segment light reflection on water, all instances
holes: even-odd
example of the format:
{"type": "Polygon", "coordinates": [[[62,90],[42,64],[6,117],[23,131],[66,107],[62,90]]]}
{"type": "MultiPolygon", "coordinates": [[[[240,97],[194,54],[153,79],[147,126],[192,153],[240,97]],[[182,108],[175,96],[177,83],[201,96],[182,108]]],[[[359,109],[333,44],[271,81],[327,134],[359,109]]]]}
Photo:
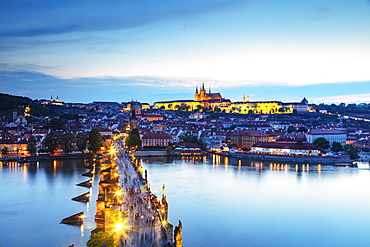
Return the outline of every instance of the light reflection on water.
{"type": "MultiPolygon", "coordinates": [[[[194,246],[370,246],[369,229],[370,215],[368,211],[370,207],[370,172],[368,163],[360,163],[359,168],[333,167],[335,166],[240,160],[217,156],[205,158],[193,158],[175,159],[160,157],[143,159],[142,165],[148,170],[152,190],[160,191],[165,182],[169,209],[170,222],[177,225],[177,220],[183,221],[184,231],[183,239],[185,247],[194,246]]],[[[97,187],[97,180],[93,180],[93,188],[89,190],[92,196],[91,203],[86,204],[72,201],[71,198],[86,192],[86,188],[74,185],[88,179],[80,175],[86,171],[83,159],[72,161],[43,161],[32,164],[21,165],[15,162],[5,165],[0,162],[0,183],[2,191],[2,197],[0,201],[0,245],[5,247],[10,246],[67,246],[73,243],[77,246],[83,246],[89,237],[91,230],[95,228],[94,218],[97,187]],[[83,210],[87,216],[81,228],[59,224],[61,219],[83,210]]]]}
{"type": "Polygon", "coordinates": [[[70,199],[86,192],[90,189],[76,185],[88,179],[89,178],[80,175],[86,171],[84,159],[71,160],[45,161],[21,164],[14,162],[5,163],[0,162],[0,184],[1,188],[0,211],[0,245],[4,247],[13,246],[67,246],[71,244],[75,244],[75,246],[84,246],[90,235],[90,231],[95,228],[94,216],[95,212],[95,204],[97,189],[97,182],[94,181],[93,188],[90,190],[92,203],[84,203],[73,201],[70,199]],[[59,224],[63,218],[82,211],[85,213],[84,225],[82,227],[59,224]]]}
{"type": "Polygon", "coordinates": [[[206,159],[197,159],[185,158],[181,160],[164,158],[143,158],[142,163],[144,168],[148,170],[151,182],[151,188],[160,191],[162,184],[166,183],[166,192],[169,205],[169,221],[175,225],[180,219],[183,224],[183,238],[184,246],[370,246],[370,240],[367,236],[370,229],[370,215],[368,211],[370,207],[370,176],[369,163],[365,164],[363,169],[322,165],[303,164],[241,160],[217,156],[213,156],[206,159]]]}

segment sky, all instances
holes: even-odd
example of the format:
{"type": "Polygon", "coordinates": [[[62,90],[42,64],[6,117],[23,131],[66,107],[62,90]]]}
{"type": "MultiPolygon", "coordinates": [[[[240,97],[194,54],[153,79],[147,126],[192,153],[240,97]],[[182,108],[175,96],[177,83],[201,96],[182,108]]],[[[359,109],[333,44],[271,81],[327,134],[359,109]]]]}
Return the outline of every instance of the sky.
{"type": "Polygon", "coordinates": [[[214,92],[220,92],[223,97],[236,101],[248,94],[252,101],[264,100],[299,101],[306,97],[310,103],[351,103],[370,102],[370,0],[164,0],[66,0],[62,1],[30,0],[0,0],[0,92],[9,94],[27,96],[34,99],[48,99],[51,95],[67,102],[115,101],[120,102],[134,100],[151,103],[158,101],[194,98],[195,87],[203,83],[214,92]]]}

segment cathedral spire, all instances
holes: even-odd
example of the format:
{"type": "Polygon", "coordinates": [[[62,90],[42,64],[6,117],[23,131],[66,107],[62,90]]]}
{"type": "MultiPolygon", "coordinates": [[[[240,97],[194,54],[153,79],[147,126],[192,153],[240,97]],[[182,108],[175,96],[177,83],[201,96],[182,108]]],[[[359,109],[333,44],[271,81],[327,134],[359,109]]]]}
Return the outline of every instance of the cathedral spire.
{"type": "Polygon", "coordinates": [[[211,94],[211,87],[209,87],[209,94],[211,94]]]}
{"type": "Polygon", "coordinates": [[[204,83],[202,83],[202,91],[205,91],[204,83]]]}
{"type": "Polygon", "coordinates": [[[198,93],[198,89],[196,85],[196,93],[198,93]]]}

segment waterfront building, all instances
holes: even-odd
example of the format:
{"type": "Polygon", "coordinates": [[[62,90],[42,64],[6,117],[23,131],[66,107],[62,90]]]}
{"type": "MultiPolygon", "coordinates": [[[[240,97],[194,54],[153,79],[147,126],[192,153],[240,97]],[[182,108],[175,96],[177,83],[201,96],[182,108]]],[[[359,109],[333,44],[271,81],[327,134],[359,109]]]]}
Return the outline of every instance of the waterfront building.
{"type": "Polygon", "coordinates": [[[8,151],[8,153],[13,154],[23,154],[27,153],[27,141],[26,139],[22,139],[11,137],[7,137],[9,138],[0,138],[0,150],[2,150],[6,147],[8,151]]]}
{"type": "Polygon", "coordinates": [[[312,129],[306,134],[307,140],[307,142],[312,143],[317,139],[322,137],[329,141],[331,145],[334,141],[336,142],[339,142],[340,144],[345,145],[346,143],[347,135],[345,131],[344,130],[332,129],[312,129]]]}
{"type": "Polygon", "coordinates": [[[251,151],[252,152],[265,154],[284,155],[302,155],[317,156],[320,154],[320,150],[314,145],[310,143],[294,142],[260,142],[253,144],[251,151]]]}
{"type": "Polygon", "coordinates": [[[148,132],[144,134],[142,138],[142,144],[143,148],[145,146],[168,146],[169,143],[172,142],[172,138],[169,134],[165,133],[149,132],[148,132]]]}

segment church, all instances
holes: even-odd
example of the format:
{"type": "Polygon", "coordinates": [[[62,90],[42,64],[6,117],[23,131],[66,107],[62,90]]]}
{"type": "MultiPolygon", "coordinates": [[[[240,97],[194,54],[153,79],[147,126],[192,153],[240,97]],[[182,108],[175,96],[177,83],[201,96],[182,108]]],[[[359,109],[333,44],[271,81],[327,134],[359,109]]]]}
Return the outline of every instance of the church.
{"type": "Polygon", "coordinates": [[[194,101],[203,101],[210,100],[223,99],[220,93],[211,93],[211,88],[209,88],[209,93],[206,93],[205,87],[203,82],[201,89],[200,87],[200,91],[198,93],[198,89],[196,86],[196,93],[195,91],[194,101]]]}

